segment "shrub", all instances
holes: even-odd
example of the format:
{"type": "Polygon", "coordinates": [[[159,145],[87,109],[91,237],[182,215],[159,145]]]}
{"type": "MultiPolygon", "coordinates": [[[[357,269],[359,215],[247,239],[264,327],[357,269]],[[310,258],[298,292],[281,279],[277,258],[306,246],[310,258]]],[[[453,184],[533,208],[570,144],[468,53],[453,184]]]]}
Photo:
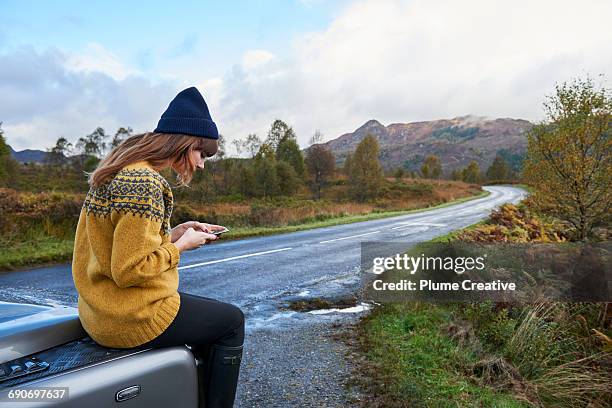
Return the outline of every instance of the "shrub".
{"type": "Polygon", "coordinates": [[[491,302],[483,302],[481,303],[474,303],[467,305],[464,311],[464,315],[473,325],[475,330],[485,343],[495,350],[504,345],[508,337],[512,335],[517,323],[515,319],[510,316],[510,309],[506,308],[498,308],[491,302]]]}
{"type": "Polygon", "coordinates": [[[22,193],[9,189],[0,189],[0,210],[4,216],[0,220],[0,235],[5,236],[32,234],[42,231],[48,235],[64,237],[74,232],[78,219],[84,196],[80,195],[61,193],[22,193]]]}
{"type": "Polygon", "coordinates": [[[251,225],[262,226],[273,226],[280,225],[280,221],[277,213],[279,209],[275,207],[259,203],[257,202],[252,204],[250,210],[249,221],[251,225]]]}
{"type": "Polygon", "coordinates": [[[191,207],[187,205],[182,204],[174,207],[171,218],[171,225],[176,225],[185,222],[198,219],[200,215],[194,211],[191,207]]]}
{"type": "Polygon", "coordinates": [[[565,242],[568,238],[568,231],[561,223],[554,221],[545,221],[541,218],[531,213],[526,206],[517,206],[510,204],[504,204],[499,209],[492,212],[489,218],[489,222],[473,229],[464,231],[457,236],[459,240],[471,242],[565,242]]]}

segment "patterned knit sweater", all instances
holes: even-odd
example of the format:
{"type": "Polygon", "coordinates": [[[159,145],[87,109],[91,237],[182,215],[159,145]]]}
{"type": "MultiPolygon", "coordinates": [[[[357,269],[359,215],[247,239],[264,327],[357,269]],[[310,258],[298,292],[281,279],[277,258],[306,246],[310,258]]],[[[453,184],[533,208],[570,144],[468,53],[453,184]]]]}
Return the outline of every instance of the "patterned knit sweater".
{"type": "Polygon", "coordinates": [[[78,308],[80,321],[91,338],[101,345],[116,348],[132,348],[147,342],[158,336],[167,328],[177,315],[180,304],[178,292],[178,272],[179,252],[176,246],[170,242],[170,217],[173,206],[173,196],[168,182],[146,162],[138,162],[125,167],[111,180],[97,188],[91,188],[87,195],[81,211],[76,232],[72,266],[72,275],[78,294],[78,308]]]}

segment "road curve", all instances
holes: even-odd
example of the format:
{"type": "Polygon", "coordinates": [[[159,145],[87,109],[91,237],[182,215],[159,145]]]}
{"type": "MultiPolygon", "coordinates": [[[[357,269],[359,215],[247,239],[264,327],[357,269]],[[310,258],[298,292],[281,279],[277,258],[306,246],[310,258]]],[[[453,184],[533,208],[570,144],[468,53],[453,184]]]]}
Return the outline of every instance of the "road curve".
{"type": "MultiPolygon", "coordinates": [[[[282,308],[288,300],[297,298],[342,296],[355,292],[359,287],[360,245],[361,241],[392,241],[415,242],[426,241],[483,220],[496,207],[507,202],[517,203],[527,195],[521,188],[506,186],[486,186],[489,196],[446,207],[393,217],[282,234],[223,242],[223,240],[183,254],[179,265],[180,275],[179,290],[236,304],[242,308],[247,318],[247,339],[245,343],[245,356],[237,400],[241,407],[260,406],[272,407],[303,406],[349,406],[340,380],[349,375],[349,366],[343,356],[342,347],[327,338],[332,323],[347,321],[342,313],[316,314],[287,311],[282,308]]],[[[0,274],[0,300],[6,301],[57,304],[76,306],[77,294],[72,282],[70,264],[0,274]]]]}
{"type": "MultiPolygon", "coordinates": [[[[309,293],[313,295],[325,295],[334,289],[333,285],[325,289],[326,283],[337,282],[354,278],[359,265],[360,241],[424,241],[472,224],[486,217],[492,209],[506,202],[517,202],[525,196],[525,191],[516,187],[498,186],[488,186],[489,196],[450,206],[406,215],[288,233],[223,242],[222,238],[217,242],[183,254],[179,265],[180,275],[180,290],[237,304],[257,316],[257,304],[292,294],[309,293]]],[[[77,295],[72,282],[69,263],[57,266],[10,272],[0,274],[0,300],[11,301],[34,301],[76,305],[77,295]]]]}

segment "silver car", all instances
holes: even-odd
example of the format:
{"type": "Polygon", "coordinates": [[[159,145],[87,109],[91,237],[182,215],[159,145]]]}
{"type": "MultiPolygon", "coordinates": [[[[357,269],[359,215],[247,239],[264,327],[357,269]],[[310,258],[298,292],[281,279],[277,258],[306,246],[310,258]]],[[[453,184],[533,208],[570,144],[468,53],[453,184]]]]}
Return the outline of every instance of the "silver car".
{"type": "Polygon", "coordinates": [[[80,324],[77,309],[70,307],[0,302],[0,407],[63,407],[67,408],[124,407],[160,407],[203,408],[198,393],[198,381],[203,381],[201,362],[195,359],[188,345],[156,349],[141,347],[130,349],[113,349],[100,346],[89,337],[80,324]]]}

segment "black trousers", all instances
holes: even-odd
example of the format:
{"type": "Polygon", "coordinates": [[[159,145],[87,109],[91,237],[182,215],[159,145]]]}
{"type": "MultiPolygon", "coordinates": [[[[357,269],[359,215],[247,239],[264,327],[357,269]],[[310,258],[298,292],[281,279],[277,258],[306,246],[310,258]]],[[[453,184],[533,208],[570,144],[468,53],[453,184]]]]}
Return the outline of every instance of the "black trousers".
{"type": "Polygon", "coordinates": [[[195,350],[204,349],[213,344],[218,344],[226,346],[238,346],[243,345],[244,337],[244,315],[240,308],[231,304],[209,298],[178,292],[180,297],[180,307],[177,315],[174,320],[164,332],[154,339],[141,346],[146,347],[164,347],[188,344],[195,350]]]}

